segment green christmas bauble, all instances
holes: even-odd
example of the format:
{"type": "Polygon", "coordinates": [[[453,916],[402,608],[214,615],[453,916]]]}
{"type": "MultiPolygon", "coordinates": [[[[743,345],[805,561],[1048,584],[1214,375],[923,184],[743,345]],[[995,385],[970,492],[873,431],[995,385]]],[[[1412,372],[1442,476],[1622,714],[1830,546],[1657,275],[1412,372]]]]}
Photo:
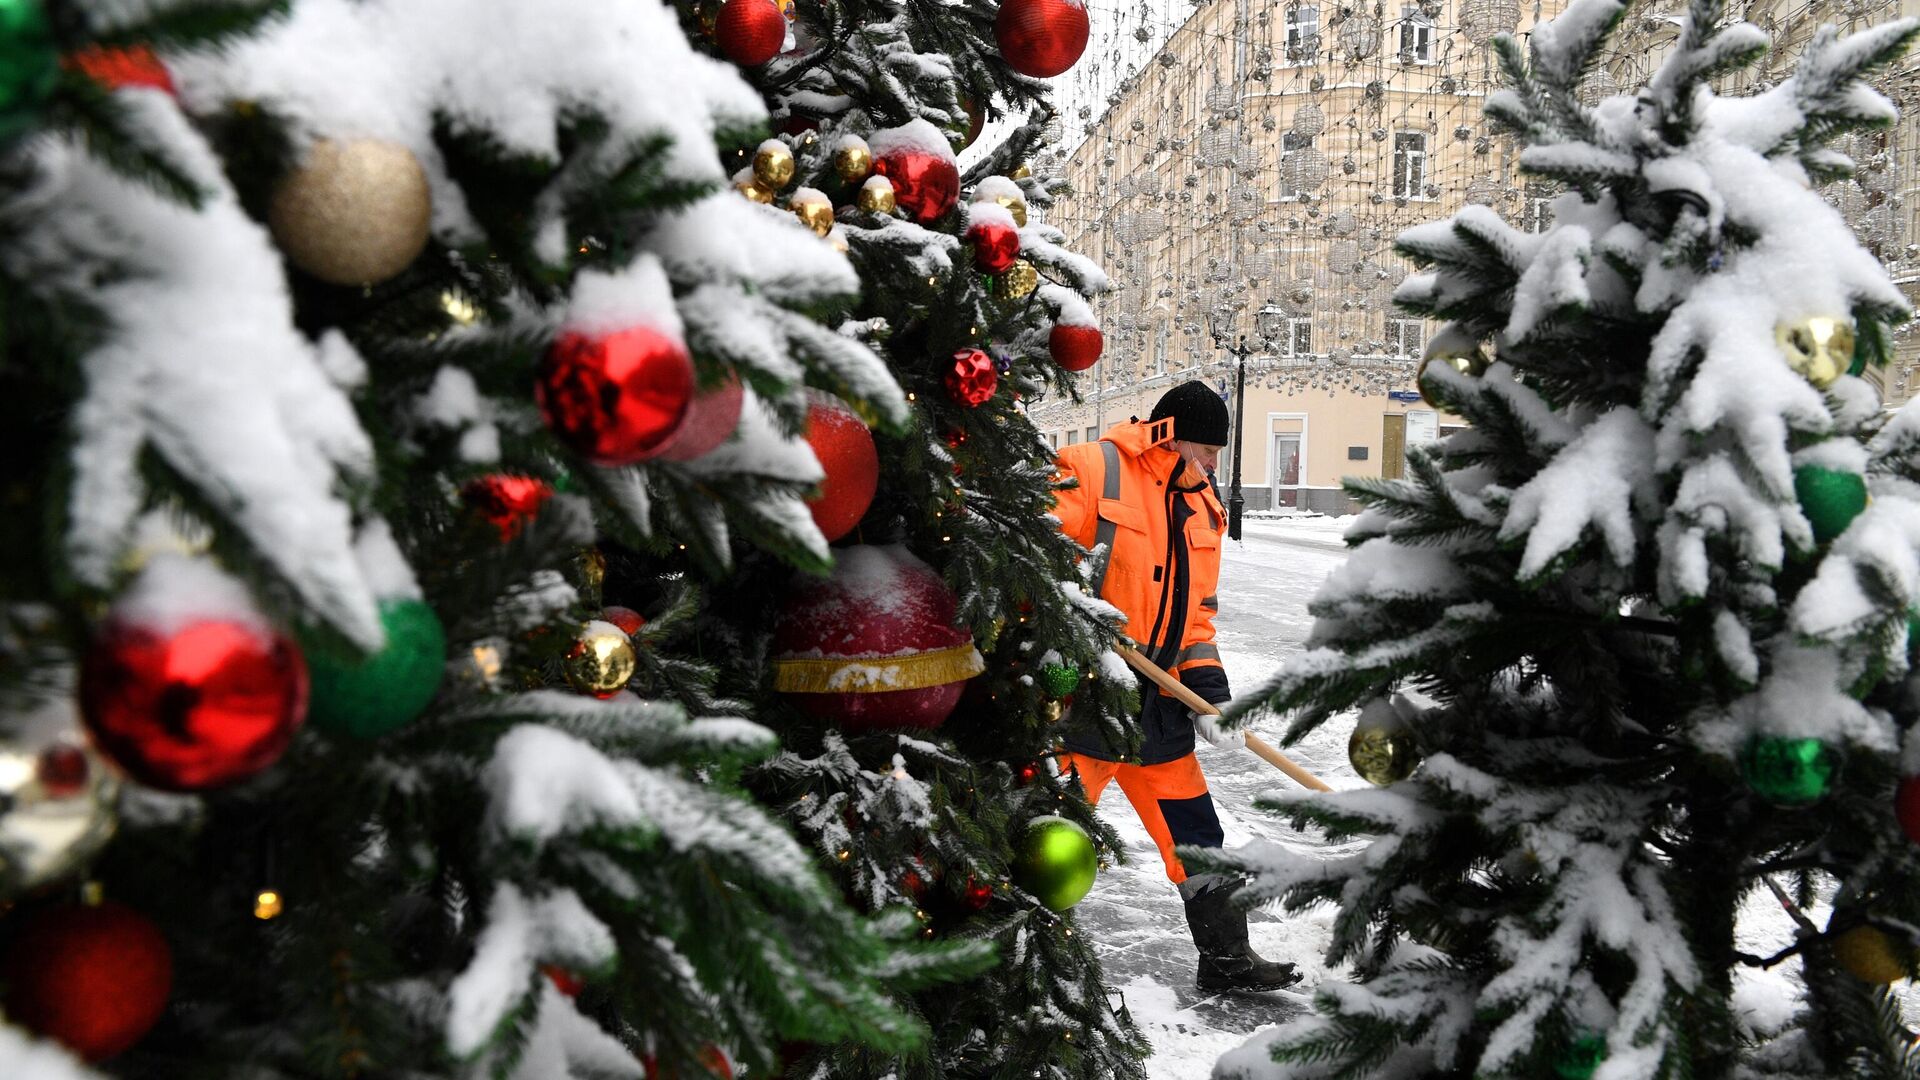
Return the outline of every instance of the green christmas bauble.
{"type": "Polygon", "coordinates": [[[1816,542],[1824,544],[1838,536],[1867,507],[1868,495],[1864,478],[1856,473],[1843,472],[1814,465],[1807,465],[1794,469],[1795,494],[1802,511],[1811,525],[1816,542]]]}
{"type": "Polygon", "coordinates": [[[1089,892],[1097,874],[1097,855],[1090,837],[1078,824],[1056,816],[1042,816],[1029,821],[1015,855],[1012,878],[1017,885],[1056,912],[1069,910],[1089,892]]]}
{"type": "Polygon", "coordinates": [[[1742,756],[1742,767],[1746,782],[1753,791],[1773,803],[1789,806],[1806,805],[1823,799],[1831,789],[1838,770],[1838,758],[1833,749],[1820,739],[1769,736],[1753,739],[1742,756]]]}
{"type": "Polygon", "coordinates": [[[1072,693],[1078,687],[1081,677],[1079,670],[1071,665],[1060,663],[1048,663],[1041,665],[1039,672],[1041,689],[1051,698],[1063,698],[1072,693]]]}
{"type": "Polygon", "coordinates": [[[1606,1041],[1603,1035],[1592,1033],[1577,1036],[1555,1062],[1555,1074],[1565,1080],[1590,1080],[1606,1057],[1606,1041]]]}
{"type": "Polygon", "coordinates": [[[435,695],[446,667],[446,640],[440,620],[429,605],[418,599],[390,598],[380,602],[379,613],[388,640],[384,648],[360,661],[342,660],[309,650],[307,657],[311,683],[309,717],[316,726],[332,735],[371,739],[401,728],[425,709],[435,695]]]}
{"type": "Polygon", "coordinates": [[[0,0],[0,142],[8,141],[30,131],[39,121],[41,107],[54,90],[59,74],[59,57],[41,0],[0,0]]]}

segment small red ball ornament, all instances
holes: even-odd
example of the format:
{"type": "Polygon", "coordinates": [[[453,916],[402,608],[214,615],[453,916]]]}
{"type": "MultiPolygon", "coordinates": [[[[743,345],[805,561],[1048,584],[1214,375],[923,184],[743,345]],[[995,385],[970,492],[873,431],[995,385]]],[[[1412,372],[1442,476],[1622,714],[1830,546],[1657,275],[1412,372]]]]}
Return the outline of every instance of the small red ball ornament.
{"type": "Polygon", "coordinates": [[[688,418],[695,387],[691,358],[679,338],[644,325],[603,335],[563,332],[549,349],[537,379],[536,396],[547,423],[554,433],[581,455],[602,466],[630,465],[656,456],[676,436],[688,418]]]}
{"type": "Polygon", "coordinates": [[[685,421],[679,430],[660,450],[658,455],[662,460],[685,462],[700,458],[725,442],[737,428],[742,408],[744,393],[739,377],[730,375],[726,382],[714,388],[700,392],[693,398],[685,421]]]}
{"type": "Polygon", "coordinates": [[[723,53],[734,63],[744,67],[758,66],[767,62],[780,52],[787,30],[787,21],[779,6],[771,0],[726,0],[720,11],[715,26],[715,37],[723,53]]]}
{"type": "Polygon", "coordinates": [[[578,998],[586,983],[576,974],[558,965],[549,963],[541,965],[540,970],[553,985],[558,992],[569,998],[578,998]]]}
{"type": "Polygon", "coordinates": [[[1002,55],[1014,70],[1029,77],[1048,78],[1065,72],[1080,58],[1088,42],[1090,26],[1085,6],[1075,0],[1005,0],[996,17],[995,34],[1002,55]]]}
{"type": "Polygon", "coordinates": [[[130,1048],[149,1031],[164,1010],[172,983],[172,956],[163,935],[150,919],[124,904],[109,902],[94,906],[67,906],[48,909],[22,919],[0,966],[0,980],[6,988],[4,1007],[9,1019],[58,1042],[92,1063],[108,1059],[130,1048]]]}
{"type": "Polygon", "coordinates": [[[170,791],[202,791],[230,784],[268,768],[281,756],[306,716],[308,673],[299,649],[286,637],[247,622],[207,618],[160,630],[117,619],[106,622],[83,662],[80,691],[83,719],[99,749],[142,783],[170,791]]]}
{"type": "Polygon", "coordinates": [[[91,769],[86,752],[80,747],[67,742],[56,742],[42,750],[35,760],[35,778],[48,798],[65,799],[81,793],[85,790],[91,769]]]}
{"type": "Polygon", "coordinates": [[[1006,221],[995,218],[973,221],[969,226],[964,238],[974,246],[974,266],[983,273],[999,274],[1011,267],[1020,254],[1020,236],[1009,215],[1002,211],[1006,221]]]}
{"type": "Polygon", "coordinates": [[[1094,366],[1103,351],[1103,334],[1097,327],[1065,324],[1057,324],[1049,334],[1049,352],[1055,362],[1068,371],[1082,371],[1094,366]]]}
{"type": "Polygon", "coordinates": [[[64,66],[83,73],[110,90],[132,87],[148,87],[160,89],[171,95],[176,94],[176,88],[167,70],[150,47],[142,44],[122,48],[102,46],[91,46],[68,54],[63,61],[64,66]]]}
{"type": "Polygon", "coordinates": [[[602,620],[614,625],[630,637],[637,635],[647,622],[641,614],[630,608],[618,605],[605,607],[599,616],[602,620]]]}
{"type": "Polygon", "coordinates": [[[869,141],[874,157],[873,171],[891,182],[897,206],[918,223],[926,224],[938,219],[954,207],[959,199],[960,182],[957,165],[942,135],[926,120],[917,120],[905,126],[877,132],[869,141]]]}
{"type": "Polygon", "coordinates": [[[818,496],[806,502],[816,525],[828,541],[837,540],[849,533],[865,515],[877,490],[879,470],[878,454],[870,430],[846,404],[828,394],[811,394],[805,438],[825,473],[818,496]]]}
{"type": "Polygon", "coordinates": [[[945,377],[945,386],[950,397],[958,404],[968,407],[977,407],[991,399],[997,388],[998,373],[991,357],[980,348],[958,350],[953,356],[952,365],[945,377]]]}
{"type": "Polygon", "coordinates": [[[993,891],[991,887],[970,877],[969,882],[964,891],[964,897],[968,907],[976,911],[984,909],[992,899],[993,891]]]}
{"type": "Polygon", "coordinates": [[[551,485],[541,479],[505,474],[494,474],[471,481],[462,488],[462,500],[497,529],[503,543],[512,540],[526,523],[532,520],[554,492],[551,485]]]}
{"type": "Polygon", "coordinates": [[[849,731],[897,728],[936,729],[953,711],[969,679],[985,668],[968,630],[955,627],[957,601],[940,576],[903,547],[859,545],[838,550],[834,573],[826,580],[801,578],[776,619],[774,647],[774,686],[804,712],[849,731]]]}
{"type": "Polygon", "coordinates": [[[1896,817],[1903,831],[1912,843],[1920,844],[1920,776],[1909,776],[1902,779],[1896,789],[1895,798],[1896,817]]]}

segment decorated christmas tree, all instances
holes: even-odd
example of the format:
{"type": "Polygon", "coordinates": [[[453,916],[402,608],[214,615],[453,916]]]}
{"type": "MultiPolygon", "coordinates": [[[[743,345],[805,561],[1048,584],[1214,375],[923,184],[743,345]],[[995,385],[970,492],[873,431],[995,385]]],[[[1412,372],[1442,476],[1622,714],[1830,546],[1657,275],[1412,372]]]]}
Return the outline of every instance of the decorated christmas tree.
{"type": "Polygon", "coordinates": [[[1580,84],[1625,8],[1618,0],[1578,0],[1560,18],[1498,48],[1508,87],[1487,100],[1487,116],[1522,144],[1521,168],[1564,186],[1544,234],[1522,233],[1479,205],[1401,235],[1398,247],[1421,268],[1397,292],[1408,311],[1450,321],[1422,366],[1421,392],[1470,426],[1409,459],[1409,478],[1349,485],[1368,507],[1346,533],[1352,555],[1318,593],[1308,646],[1234,712],[1291,711],[1293,738],[1357,707],[1351,759],[1378,790],[1276,797],[1279,811],[1352,846],[1345,855],[1300,855],[1265,846],[1222,860],[1254,875],[1247,897],[1290,908],[1338,904],[1328,962],[1351,965],[1351,979],[1321,984],[1312,1014],[1265,1033],[1221,1061],[1218,1077],[1913,1077],[1920,1066],[1912,1024],[1890,984],[1913,975],[1920,941],[1920,686],[1913,669],[1920,600],[1920,410],[1884,411],[1870,373],[1889,359],[1889,328],[1908,316],[1900,293],[1814,188],[1852,167],[1829,143],[1841,133],[1889,124],[1894,109],[1861,78],[1902,56],[1917,27],[1906,19],[1843,38],[1827,28],[1808,41],[1793,78],[1746,98],[1717,96],[1711,80],[1754,61],[1768,41],[1713,0],[1692,2],[1672,51],[1640,92],[1583,105],[1580,84]]]}
{"type": "Polygon", "coordinates": [[[993,8],[819,7],[797,28],[767,0],[679,12],[654,0],[297,0],[289,4],[0,0],[0,416],[11,474],[0,524],[0,1074],[31,1077],[199,1075],[593,1077],[772,1075],[1137,1075],[1141,1046],[1065,912],[1090,884],[1100,830],[1044,759],[1062,710],[1124,732],[1132,684],[1097,677],[1112,623],[1079,593],[1078,551],[1047,520],[1053,469],[1017,402],[1098,352],[1082,294],[1103,281],[1040,221],[1049,188],[1011,173],[1042,131],[1027,126],[962,184],[947,137],[972,102],[1036,106],[1045,88],[1002,60],[1062,47],[1017,18],[995,40],[993,8]]]}

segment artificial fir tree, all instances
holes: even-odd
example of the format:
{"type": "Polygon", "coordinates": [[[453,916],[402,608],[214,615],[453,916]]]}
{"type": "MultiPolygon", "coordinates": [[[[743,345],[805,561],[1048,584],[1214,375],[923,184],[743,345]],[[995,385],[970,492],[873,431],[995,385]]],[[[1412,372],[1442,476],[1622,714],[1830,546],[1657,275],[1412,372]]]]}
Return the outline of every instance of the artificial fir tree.
{"type": "Polygon", "coordinates": [[[1256,849],[1222,860],[1255,875],[1249,896],[1286,905],[1339,904],[1328,961],[1352,964],[1353,980],[1322,984],[1314,1012],[1229,1054],[1216,1075],[1243,1077],[1913,1077],[1920,1055],[1888,982],[1913,973],[1920,935],[1920,855],[1908,796],[1920,767],[1920,706],[1910,658],[1920,583],[1916,409],[1886,415],[1865,370],[1888,360],[1888,327],[1907,316],[1900,293],[1812,187],[1851,168],[1832,138],[1892,121],[1892,106],[1859,79],[1902,55],[1917,26],[1908,19],[1842,38],[1829,28],[1813,35],[1791,80],[1746,98],[1717,97],[1709,81],[1752,62],[1768,42],[1713,0],[1692,3],[1673,50],[1641,92],[1584,106],[1578,86],[1625,8],[1618,0],[1578,0],[1559,18],[1497,48],[1509,86],[1487,100],[1487,117],[1522,143],[1521,168],[1564,185],[1549,231],[1523,234],[1481,206],[1402,234],[1398,247],[1423,268],[1397,294],[1407,310],[1449,321],[1420,373],[1422,392],[1471,426],[1410,460],[1411,479],[1350,484],[1368,507],[1346,534],[1353,554],[1316,597],[1309,647],[1236,711],[1295,710],[1294,737],[1358,705],[1353,762],[1380,790],[1280,799],[1283,811],[1337,839],[1367,838],[1351,856],[1327,860],[1256,849]],[[1738,970],[1797,973],[1798,1013],[1773,1025],[1735,1008],[1738,970]],[[1763,949],[1737,926],[1743,904],[1788,907],[1798,931],[1763,949]]]}
{"type": "MultiPolygon", "coordinates": [[[[955,237],[874,214],[848,258],[799,220],[732,191],[723,159],[765,134],[766,106],[730,64],[698,53],[657,0],[300,0],[286,4],[0,2],[0,326],[8,489],[0,650],[0,1059],[8,1076],[86,1076],[74,1053],[117,1075],[642,1077],[772,1072],[796,1044],[939,1070],[1004,1054],[1026,1071],[1124,1075],[1136,1050],[1070,923],[1003,887],[1014,844],[1039,810],[1072,805],[1050,776],[1016,783],[1046,747],[1038,638],[1088,669],[1102,649],[1099,613],[1068,606],[1073,554],[1044,525],[1049,470],[1007,391],[1039,387],[1045,328],[1070,295],[1009,306],[953,264],[955,237]],[[770,706],[772,598],[851,559],[829,547],[806,502],[824,473],[808,441],[812,386],[871,422],[890,458],[871,527],[937,562],[960,595],[959,614],[1000,667],[970,745],[900,742],[901,771],[770,706]],[[918,850],[930,887],[986,901],[930,936],[895,874],[849,905],[780,817],[821,841],[799,798],[755,804],[789,785],[903,808],[850,823],[861,850],[838,874],[918,850]],[[944,390],[917,349],[957,350],[967,319],[1021,359],[980,409],[910,407],[944,390]],[[986,970],[999,954],[1005,974],[936,1008],[916,991],[986,970]],[[977,485],[952,483],[951,432],[978,446],[977,485]],[[1020,595],[1033,603],[1023,631],[996,632],[1020,595]],[[961,1047],[967,1022],[1010,1045],[961,1047]],[[905,291],[930,275],[946,292],[905,291]]],[[[1123,715],[1125,689],[1102,681],[1083,706],[1123,715]]],[[[1032,229],[1034,258],[1097,282],[1032,229]]],[[[957,372],[961,395],[977,395],[997,371],[957,372]]]]}

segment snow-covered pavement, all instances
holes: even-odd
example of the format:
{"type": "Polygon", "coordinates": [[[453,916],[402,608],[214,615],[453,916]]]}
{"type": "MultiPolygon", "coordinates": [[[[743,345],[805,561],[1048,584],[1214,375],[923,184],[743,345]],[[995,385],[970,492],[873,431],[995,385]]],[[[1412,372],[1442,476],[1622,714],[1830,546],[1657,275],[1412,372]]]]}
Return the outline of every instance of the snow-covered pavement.
{"type": "MultiPolygon", "coordinates": [[[[1292,991],[1256,996],[1203,996],[1192,987],[1196,958],[1175,888],[1167,881],[1153,843],[1117,788],[1110,788],[1099,811],[1122,835],[1129,861],[1104,871],[1092,892],[1077,908],[1083,927],[1098,940],[1109,981],[1155,1046],[1148,1072],[1156,1080],[1201,1080],[1209,1076],[1215,1059],[1259,1029],[1307,1007],[1313,985],[1326,973],[1320,959],[1330,938],[1331,908],[1288,918],[1255,912],[1251,925],[1253,945],[1264,957],[1298,964],[1306,978],[1292,991]]],[[[1325,576],[1345,560],[1339,521],[1324,517],[1280,521],[1246,520],[1241,543],[1226,542],[1216,635],[1233,688],[1240,693],[1268,677],[1282,658],[1299,649],[1312,623],[1305,606],[1325,576]]],[[[1254,795],[1293,783],[1250,752],[1218,750],[1203,743],[1199,751],[1231,848],[1257,838],[1321,847],[1251,805],[1254,795]]],[[[1286,753],[1335,788],[1364,786],[1346,763],[1345,741],[1352,725],[1333,723],[1286,753]]],[[[1270,717],[1253,729],[1276,746],[1284,725],[1270,717]]]]}

